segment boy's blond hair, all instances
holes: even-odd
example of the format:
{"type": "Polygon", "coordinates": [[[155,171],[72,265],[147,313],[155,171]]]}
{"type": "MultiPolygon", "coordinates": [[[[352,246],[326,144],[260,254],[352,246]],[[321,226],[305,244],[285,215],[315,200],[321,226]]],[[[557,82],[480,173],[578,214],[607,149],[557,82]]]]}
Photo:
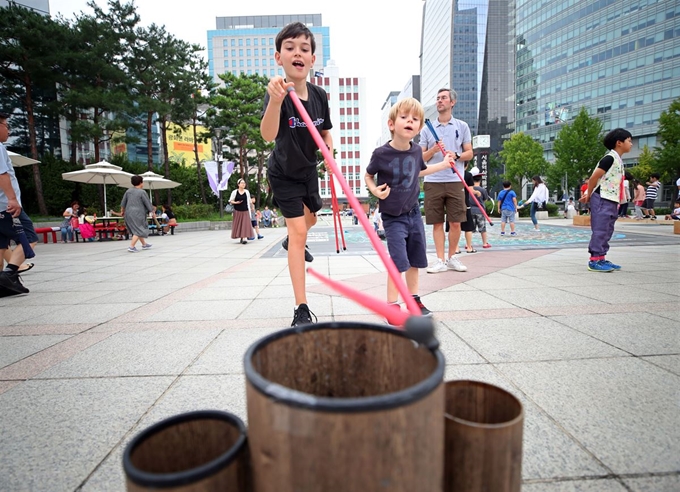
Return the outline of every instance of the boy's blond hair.
{"type": "MultiPolygon", "coordinates": [[[[412,114],[420,119],[420,127],[418,131],[422,130],[424,123],[424,110],[420,102],[414,98],[411,97],[400,100],[391,107],[388,118],[390,122],[395,122],[397,117],[400,113],[412,114]]],[[[393,135],[393,131],[391,131],[392,137],[393,135]]]]}

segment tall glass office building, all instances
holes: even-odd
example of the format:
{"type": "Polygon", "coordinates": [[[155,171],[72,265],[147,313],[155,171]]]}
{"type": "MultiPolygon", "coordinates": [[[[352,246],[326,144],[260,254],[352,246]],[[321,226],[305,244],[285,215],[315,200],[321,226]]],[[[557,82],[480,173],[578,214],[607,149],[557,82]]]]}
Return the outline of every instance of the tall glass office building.
{"type": "Polygon", "coordinates": [[[664,0],[516,0],[516,131],[523,131],[542,143],[549,161],[553,159],[552,144],[563,123],[570,121],[585,106],[591,115],[600,118],[606,131],[619,127],[628,129],[634,136],[634,150],[625,156],[624,162],[636,162],[640,151],[646,143],[651,149],[656,143],[659,116],[680,93],[680,2],[664,0]]]}
{"type": "Polygon", "coordinates": [[[491,135],[491,150],[500,150],[502,138],[512,132],[512,124],[514,117],[514,39],[512,35],[513,19],[513,3],[508,0],[425,0],[424,5],[421,50],[421,99],[426,111],[426,117],[433,119],[437,116],[435,102],[437,91],[441,88],[453,88],[457,93],[457,102],[453,112],[454,117],[467,122],[473,135],[491,135]]]}
{"type": "Polygon", "coordinates": [[[274,57],[275,51],[275,37],[284,26],[292,22],[299,21],[306,25],[314,35],[316,44],[314,71],[323,72],[323,68],[330,60],[329,28],[322,26],[322,14],[303,14],[297,15],[236,16],[216,18],[216,30],[208,31],[208,50],[209,72],[215,81],[219,82],[218,74],[232,72],[235,76],[241,73],[268,76],[283,75],[283,70],[277,65],[274,57]]]}

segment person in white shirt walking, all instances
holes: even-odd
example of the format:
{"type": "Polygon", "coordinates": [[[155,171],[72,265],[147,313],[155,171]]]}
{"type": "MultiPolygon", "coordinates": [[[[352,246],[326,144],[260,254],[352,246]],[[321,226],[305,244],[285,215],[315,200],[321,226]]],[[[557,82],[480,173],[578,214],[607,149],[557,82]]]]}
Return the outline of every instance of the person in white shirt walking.
{"type": "Polygon", "coordinates": [[[536,212],[540,209],[545,209],[549,197],[549,193],[547,188],[540,176],[537,175],[532,177],[534,188],[532,195],[518,208],[522,208],[529,203],[531,204],[530,211],[530,217],[536,231],[540,230],[536,216],[536,212]]]}

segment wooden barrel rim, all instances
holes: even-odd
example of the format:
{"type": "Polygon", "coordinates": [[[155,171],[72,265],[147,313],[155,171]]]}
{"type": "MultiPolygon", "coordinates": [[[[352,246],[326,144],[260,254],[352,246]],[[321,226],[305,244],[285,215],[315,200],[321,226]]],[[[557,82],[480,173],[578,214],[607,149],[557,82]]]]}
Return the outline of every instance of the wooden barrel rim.
{"type": "Polygon", "coordinates": [[[289,336],[322,329],[364,329],[368,330],[386,332],[392,335],[410,339],[405,332],[385,326],[366,323],[359,324],[352,322],[325,322],[286,329],[267,335],[250,346],[244,357],[245,374],[248,381],[256,390],[275,401],[284,403],[290,406],[318,411],[349,413],[376,411],[400,407],[418,401],[431,393],[442,383],[445,369],[445,361],[441,352],[437,349],[428,349],[436,359],[437,363],[435,370],[426,378],[414,385],[406,389],[382,395],[357,398],[343,398],[321,397],[288,388],[279,384],[271,382],[258,373],[253,365],[252,360],[255,353],[263,347],[275,341],[289,336]]]}
{"type": "Polygon", "coordinates": [[[464,380],[454,380],[445,382],[445,386],[451,384],[468,384],[485,387],[496,390],[503,393],[516,403],[519,409],[518,415],[512,419],[504,422],[493,424],[477,422],[457,417],[445,412],[445,419],[449,419],[459,423],[461,423],[470,427],[475,427],[483,429],[496,429],[513,426],[524,418],[524,407],[521,402],[516,396],[504,389],[494,385],[480,381],[464,380]]]}
{"type": "Polygon", "coordinates": [[[123,457],[123,465],[126,476],[136,484],[145,487],[167,488],[181,486],[193,483],[209,477],[223,469],[236,459],[246,445],[246,427],[242,420],[232,414],[216,410],[199,410],[176,415],[154,424],[135,436],[125,449],[123,457]],[[231,448],[213,460],[200,466],[179,472],[159,474],[142,471],[138,469],[133,465],[131,457],[133,451],[146,439],[174,425],[190,421],[206,419],[225,421],[239,430],[240,434],[238,438],[231,448]]]}

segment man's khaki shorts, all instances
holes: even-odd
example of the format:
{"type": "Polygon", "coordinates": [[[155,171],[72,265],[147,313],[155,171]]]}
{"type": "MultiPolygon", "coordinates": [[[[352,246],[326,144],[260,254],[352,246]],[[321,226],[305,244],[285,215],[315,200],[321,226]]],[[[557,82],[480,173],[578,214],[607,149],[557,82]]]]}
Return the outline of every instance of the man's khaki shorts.
{"type": "Polygon", "coordinates": [[[429,182],[424,183],[426,224],[431,225],[445,222],[445,217],[448,222],[460,223],[466,221],[466,210],[464,186],[462,182],[447,182],[445,183],[429,182]]]}

